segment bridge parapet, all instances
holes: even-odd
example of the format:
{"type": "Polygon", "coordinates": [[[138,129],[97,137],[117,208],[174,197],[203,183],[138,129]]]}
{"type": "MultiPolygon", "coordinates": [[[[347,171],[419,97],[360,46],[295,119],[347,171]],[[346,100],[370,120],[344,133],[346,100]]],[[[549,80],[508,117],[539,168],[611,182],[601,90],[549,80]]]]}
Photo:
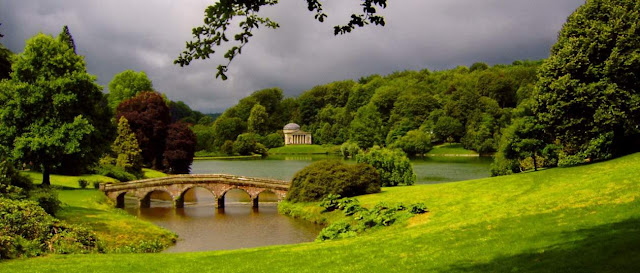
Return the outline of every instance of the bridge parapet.
{"type": "Polygon", "coordinates": [[[155,191],[162,191],[168,193],[173,200],[176,207],[184,207],[184,195],[190,188],[199,187],[207,189],[214,195],[217,200],[217,207],[224,207],[224,196],[226,192],[232,189],[241,189],[248,193],[252,200],[254,208],[258,206],[258,199],[261,192],[268,191],[275,193],[279,201],[284,199],[289,188],[290,184],[288,181],[264,178],[260,178],[248,177],[224,174],[198,174],[194,175],[173,175],[165,177],[140,180],[123,183],[111,184],[103,184],[99,187],[109,198],[116,201],[116,207],[124,207],[124,195],[129,193],[137,197],[141,207],[150,207],[150,194],[155,191]]]}

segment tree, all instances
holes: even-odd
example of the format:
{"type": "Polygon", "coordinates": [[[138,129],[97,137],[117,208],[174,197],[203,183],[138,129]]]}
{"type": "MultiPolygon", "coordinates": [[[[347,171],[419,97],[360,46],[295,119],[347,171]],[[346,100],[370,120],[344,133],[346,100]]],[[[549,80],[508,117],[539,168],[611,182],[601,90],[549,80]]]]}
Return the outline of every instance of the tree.
{"type": "Polygon", "coordinates": [[[116,138],[112,146],[112,150],[116,156],[116,166],[123,168],[128,172],[138,175],[142,174],[142,166],[143,160],[136,136],[131,129],[128,120],[122,115],[119,120],[117,129],[118,133],[116,138]]]}
{"type": "Polygon", "coordinates": [[[232,118],[223,115],[214,121],[213,130],[214,134],[215,146],[220,147],[228,140],[233,141],[245,130],[245,123],[241,119],[236,117],[232,118]]]}
{"type": "Polygon", "coordinates": [[[380,174],[382,186],[413,185],[416,180],[416,176],[413,171],[411,164],[405,153],[402,150],[396,149],[381,148],[376,146],[368,151],[367,153],[356,155],[356,162],[361,163],[366,163],[372,165],[380,174]]]}
{"type": "Polygon", "coordinates": [[[10,77],[11,69],[11,58],[14,54],[7,48],[2,44],[0,42],[0,80],[9,78],[10,77]]]}
{"type": "Polygon", "coordinates": [[[235,154],[244,155],[260,154],[263,155],[267,153],[266,147],[262,144],[258,142],[259,135],[252,133],[247,133],[243,134],[239,134],[235,142],[233,142],[233,151],[235,154]]]}
{"type": "MultiPolygon", "coordinates": [[[[216,76],[226,80],[226,74],[229,63],[234,59],[236,55],[241,54],[243,47],[248,43],[253,31],[261,26],[274,29],[279,27],[278,23],[268,18],[258,16],[260,9],[264,7],[277,5],[278,0],[221,0],[206,8],[203,26],[194,27],[192,31],[194,40],[186,43],[186,50],[173,62],[182,66],[188,65],[195,59],[208,59],[215,52],[214,48],[230,41],[228,37],[232,37],[237,44],[232,47],[223,55],[228,61],[227,65],[218,65],[216,76]],[[232,22],[238,22],[239,33],[228,35],[227,29],[238,29],[229,27],[232,22]],[[240,16],[240,20],[235,18],[240,16]]],[[[351,14],[349,21],[344,25],[334,26],[334,35],[350,33],[356,27],[361,27],[370,24],[385,26],[385,19],[377,13],[376,7],[384,9],[387,5],[387,0],[361,0],[362,13],[351,14]]],[[[315,13],[316,20],[323,23],[327,15],[324,11],[320,0],[307,0],[308,10],[315,13]]]]}
{"type": "Polygon", "coordinates": [[[580,158],[575,162],[583,162],[587,159],[600,160],[640,150],[640,58],[640,15],[638,11],[639,4],[637,0],[589,0],[570,16],[559,34],[558,41],[553,47],[550,56],[541,67],[536,88],[534,111],[541,124],[545,124],[545,130],[560,142],[564,155],[580,158]]]}
{"type": "Polygon", "coordinates": [[[267,129],[267,125],[268,115],[265,107],[259,104],[255,104],[251,110],[250,115],[248,119],[248,128],[249,132],[258,133],[256,134],[261,134],[265,133],[267,129]]]}
{"type": "Polygon", "coordinates": [[[168,169],[168,173],[175,174],[188,174],[190,171],[190,167],[193,161],[195,153],[197,139],[195,135],[184,122],[178,122],[169,125],[167,135],[166,146],[163,154],[166,166],[168,169]]]}
{"type": "Polygon", "coordinates": [[[438,139],[447,141],[448,142],[453,142],[460,139],[464,133],[464,125],[458,120],[448,116],[443,116],[438,119],[433,128],[433,133],[438,139]]]}
{"type": "Polygon", "coordinates": [[[197,141],[196,151],[206,151],[210,152],[214,151],[214,142],[215,140],[214,135],[213,126],[209,125],[197,124],[190,127],[194,134],[196,135],[197,141]]]}
{"type": "Polygon", "coordinates": [[[407,132],[407,134],[398,139],[392,146],[403,150],[407,155],[414,156],[420,154],[424,154],[432,149],[431,139],[430,135],[420,130],[414,130],[407,132]]]}
{"type": "Polygon", "coordinates": [[[522,160],[526,158],[531,158],[533,163],[534,170],[537,171],[539,164],[537,161],[545,146],[543,126],[536,122],[534,117],[529,116],[517,119],[504,132],[499,151],[506,159],[517,160],[522,160]]]}
{"type": "Polygon", "coordinates": [[[87,166],[97,162],[100,154],[109,148],[111,128],[109,120],[110,113],[105,109],[100,86],[95,83],[96,77],[87,73],[83,57],[76,55],[68,46],[48,35],[38,34],[27,41],[24,52],[16,56],[11,79],[0,83],[2,92],[0,96],[0,138],[1,144],[9,149],[14,158],[22,162],[30,162],[43,170],[43,185],[50,185],[49,175],[52,169],[70,156],[82,159],[75,162],[80,166],[87,166]]]}
{"type": "Polygon", "coordinates": [[[369,105],[362,107],[358,110],[354,119],[350,125],[350,139],[358,144],[362,148],[368,148],[378,144],[382,144],[382,134],[384,133],[381,118],[374,105],[370,104],[369,105]]]}
{"type": "Polygon", "coordinates": [[[68,47],[72,49],[74,53],[78,53],[76,52],[76,48],[74,40],[71,34],[67,25],[65,25],[62,30],[60,34],[58,36],[58,40],[67,45],[68,45],[68,47]]]}
{"type": "Polygon", "coordinates": [[[128,120],[132,130],[135,132],[137,140],[142,151],[142,155],[144,164],[162,171],[163,155],[167,133],[167,128],[171,121],[169,110],[162,96],[156,92],[142,92],[132,98],[123,101],[117,108],[116,117],[118,120],[123,116],[128,120]]]}
{"type": "Polygon", "coordinates": [[[136,72],[132,70],[126,70],[115,75],[113,79],[108,83],[109,93],[108,99],[110,107],[115,110],[120,103],[125,100],[131,98],[144,91],[153,91],[152,83],[147,76],[144,71],[136,72]]]}

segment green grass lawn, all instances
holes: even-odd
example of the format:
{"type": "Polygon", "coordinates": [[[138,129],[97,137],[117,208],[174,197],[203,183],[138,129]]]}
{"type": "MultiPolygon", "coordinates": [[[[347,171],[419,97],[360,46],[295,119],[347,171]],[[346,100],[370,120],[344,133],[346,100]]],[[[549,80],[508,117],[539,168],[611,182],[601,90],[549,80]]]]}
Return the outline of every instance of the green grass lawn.
{"type": "Polygon", "coordinates": [[[162,172],[156,170],[145,168],[143,168],[143,174],[144,178],[155,178],[164,177],[168,176],[168,175],[162,172]]]}
{"type": "Polygon", "coordinates": [[[172,244],[176,237],[176,235],[169,231],[146,221],[140,220],[120,209],[114,208],[112,203],[108,202],[106,196],[100,191],[93,189],[62,190],[58,191],[59,199],[63,204],[63,208],[57,215],[57,217],[71,223],[84,226],[92,230],[105,245],[108,252],[130,252],[136,249],[145,248],[160,250],[172,244]]]}
{"type": "MultiPolygon", "coordinates": [[[[50,177],[51,184],[57,186],[67,188],[80,188],[78,181],[80,179],[86,179],[89,183],[88,187],[92,187],[92,182],[120,182],[117,180],[112,178],[94,174],[89,175],[73,176],[62,175],[52,174],[50,177]]],[[[25,171],[21,173],[26,175],[36,184],[40,184],[42,181],[42,175],[40,172],[32,171],[25,171]]]]}
{"type": "Polygon", "coordinates": [[[478,154],[477,152],[470,150],[464,149],[462,145],[462,144],[457,143],[453,143],[451,144],[444,144],[436,146],[426,154],[430,155],[428,156],[441,156],[452,155],[473,156],[477,156],[478,154]]]}
{"type": "MultiPolygon", "coordinates": [[[[66,176],[62,175],[51,175],[51,184],[58,189],[57,193],[63,209],[57,213],[57,217],[70,223],[86,227],[93,231],[104,244],[107,252],[128,252],[160,250],[171,244],[176,239],[176,235],[169,231],[144,220],[140,220],[120,209],[116,209],[101,191],[93,189],[79,189],[78,179],[85,179],[90,182],[89,188],[93,187],[90,183],[94,181],[107,182],[118,182],[117,180],[99,175],[66,176]]],[[[149,178],[167,176],[163,173],[149,169],[143,169],[145,176],[149,178]]],[[[41,180],[41,173],[31,171],[23,173],[30,177],[35,184],[39,184],[41,180]]]]}
{"type": "Polygon", "coordinates": [[[0,262],[0,272],[259,272],[640,272],[640,162],[640,153],[605,162],[572,168],[559,168],[509,176],[443,184],[419,185],[407,187],[385,188],[381,193],[359,197],[362,204],[369,206],[381,201],[410,203],[423,202],[431,209],[429,213],[414,217],[404,224],[398,224],[353,238],[326,242],[223,251],[173,254],[50,255],[46,257],[0,262]]]}
{"type": "Polygon", "coordinates": [[[338,153],[339,151],[339,146],[329,145],[290,145],[281,147],[269,149],[269,154],[324,154],[333,153],[337,150],[335,147],[338,147],[338,153]]]}

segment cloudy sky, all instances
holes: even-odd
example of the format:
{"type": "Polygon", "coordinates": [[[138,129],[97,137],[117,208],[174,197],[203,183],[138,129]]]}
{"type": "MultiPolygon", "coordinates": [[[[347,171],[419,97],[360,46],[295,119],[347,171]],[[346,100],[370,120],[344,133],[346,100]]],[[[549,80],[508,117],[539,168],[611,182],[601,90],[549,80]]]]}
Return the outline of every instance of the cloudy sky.
{"type": "Polygon", "coordinates": [[[216,1],[210,0],[95,0],[0,0],[0,33],[6,35],[0,41],[14,52],[22,52],[26,39],[40,32],[57,35],[64,25],[68,25],[76,43],[78,53],[85,56],[89,72],[96,75],[99,83],[105,87],[115,74],[127,69],[145,71],[152,81],[155,89],[166,94],[170,99],[183,101],[195,109],[208,113],[222,111],[255,90],[272,87],[281,87],[287,96],[295,96],[316,85],[374,74],[385,75],[399,70],[428,68],[432,70],[442,70],[481,61],[491,64],[508,63],[520,59],[538,59],[547,57],[561,27],[566,19],[585,0],[389,0],[389,7],[381,12],[387,21],[387,27],[366,27],[344,36],[333,36],[333,25],[345,22],[349,15],[358,9],[359,0],[325,0],[325,10],[330,15],[326,23],[318,23],[308,11],[304,0],[281,0],[277,6],[263,10],[265,15],[281,24],[279,30],[260,29],[231,65],[227,82],[215,78],[217,59],[196,62],[182,68],[172,62],[183,51],[185,42],[191,38],[191,29],[201,24],[205,8],[216,1]]]}

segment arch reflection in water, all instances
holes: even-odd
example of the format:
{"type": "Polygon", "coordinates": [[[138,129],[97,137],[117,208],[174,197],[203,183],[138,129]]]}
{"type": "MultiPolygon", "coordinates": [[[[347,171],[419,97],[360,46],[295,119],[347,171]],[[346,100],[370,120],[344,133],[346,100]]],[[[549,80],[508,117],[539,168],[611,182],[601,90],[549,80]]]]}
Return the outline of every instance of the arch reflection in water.
{"type": "MultiPolygon", "coordinates": [[[[152,200],[151,208],[135,208],[136,199],[127,198],[127,202],[133,202],[125,206],[126,210],[142,219],[151,221],[158,225],[173,231],[179,235],[179,239],[176,245],[168,249],[167,252],[179,252],[232,249],[282,244],[288,244],[313,241],[322,227],[311,223],[294,219],[278,214],[275,194],[267,192],[260,193],[261,204],[259,208],[253,208],[248,195],[243,191],[230,190],[225,195],[226,207],[216,209],[214,206],[215,198],[207,189],[193,188],[193,196],[195,202],[187,202],[184,208],[171,208],[169,201],[152,200]],[[163,206],[166,202],[167,206],[163,206]]],[[[189,198],[189,193],[185,194],[189,198]]]]}

